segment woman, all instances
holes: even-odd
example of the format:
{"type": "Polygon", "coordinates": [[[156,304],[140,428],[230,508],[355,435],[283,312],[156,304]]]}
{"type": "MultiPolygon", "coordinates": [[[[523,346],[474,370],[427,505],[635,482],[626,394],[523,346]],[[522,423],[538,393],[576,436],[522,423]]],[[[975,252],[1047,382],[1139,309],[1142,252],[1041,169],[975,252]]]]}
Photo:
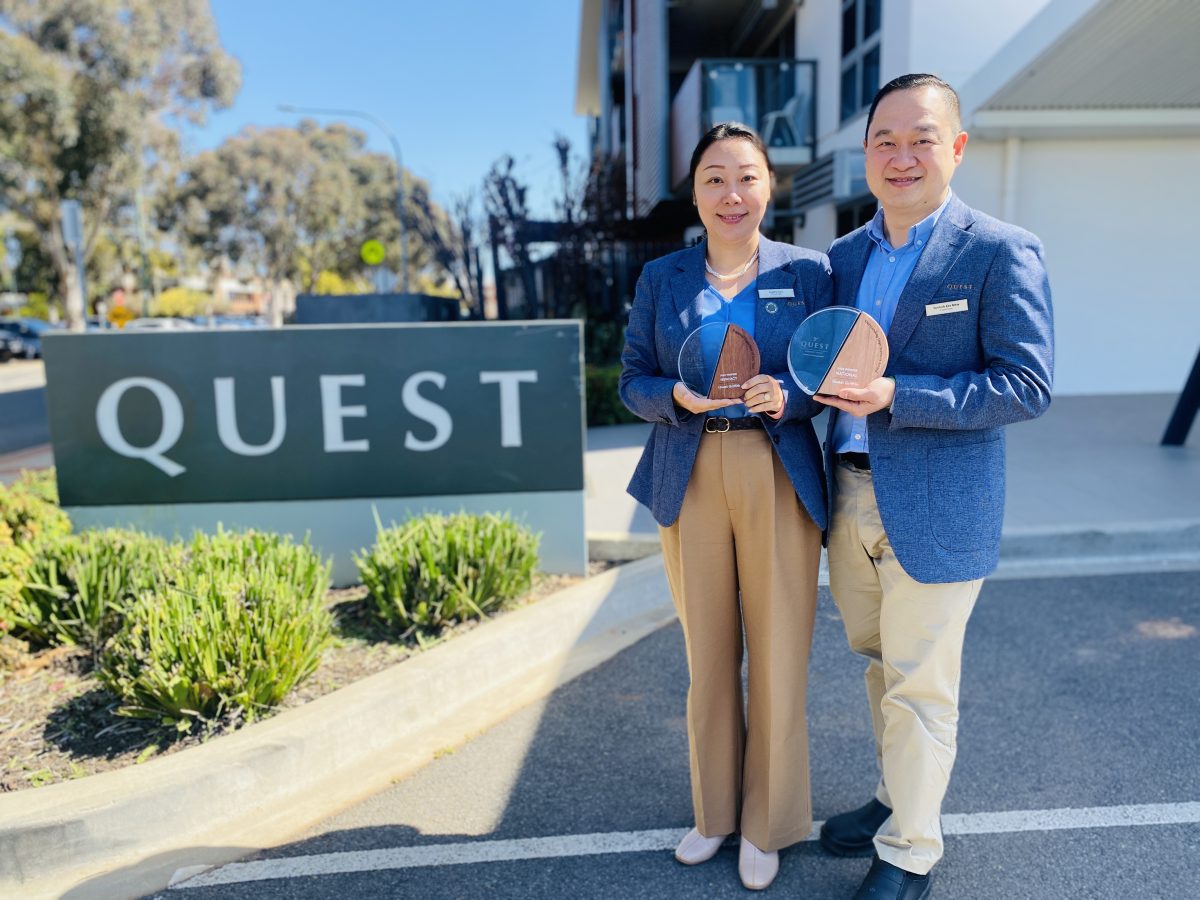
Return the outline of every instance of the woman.
{"type": "Polygon", "coordinates": [[[691,680],[687,713],[695,826],[677,847],[676,859],[690,866],[711,859],[729,834],[740,830],[739,874],[748,889],[767,888],[778,871],[778,850],[808,836],[812,823],[805,711],[806,674],[814,617],[821,536],[827,513],[821,453],[810,419],[822,409],[792,383],[785,363],[789,340],[803,317],[832,303],[831,273],[825,255],[764,239],[758,230],[771,195],[773,169],[761,139],[745,126],[726,122],[703,136],[691,157],[692,199],[708,235],[702,243],[646,264],[638,284],[627,331],[619,393],[629,410],[655,425],[628,489],[658,520],[666,571],[684,634],[691,680]],[[677,363],[683,342],[699,326],[713,322],[740,324],[754,339],[761,353],[761,373],[745,381],[742,401],[708,400],[682,382],[677,363]],[[743,633],[749,660],[748,709],[743,713],[741,674],[743,633]]]}

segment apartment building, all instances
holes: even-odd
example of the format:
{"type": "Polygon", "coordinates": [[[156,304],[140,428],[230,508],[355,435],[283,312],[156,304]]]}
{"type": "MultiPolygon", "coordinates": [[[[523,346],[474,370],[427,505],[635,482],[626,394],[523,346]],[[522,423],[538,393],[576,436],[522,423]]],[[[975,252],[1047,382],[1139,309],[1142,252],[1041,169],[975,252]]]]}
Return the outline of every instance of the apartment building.
{"type": "Polygon", "coordinates": [[[686,183],[687,157],[698,136],[714,123],[737,118],[761,130],[779,169],[773,216],[765,227],[774,236],[819,249],[869,218],[876,208],[864,181],[862,145],[867,107],[880,84],[906,71],[934,71],[958,87],[970,141],[953,189],[970,205],[1034,231],[1042,238],[1055,293],[1059,393],[1179,392],[1200,348],[1200,298],[1184,278],[1189,214],[1200,202],[1200,182],[1191,170],[1200,153],[1200,68],[1193,63],[1200,36],[1200,3],[1187,0],[1007,0],[1003,3],[924,0],[584,0],[576,112],[590,116],[593,161],[621,186],[628,233],[660,240],[682,240],[697,232],[686,183]]]}

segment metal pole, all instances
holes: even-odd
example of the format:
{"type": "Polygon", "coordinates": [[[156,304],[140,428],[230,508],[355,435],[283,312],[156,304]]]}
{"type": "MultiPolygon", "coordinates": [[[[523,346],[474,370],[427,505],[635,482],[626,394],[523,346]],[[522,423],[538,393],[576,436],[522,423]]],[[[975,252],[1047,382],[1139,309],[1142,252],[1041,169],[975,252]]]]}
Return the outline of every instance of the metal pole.
{"type": "Polygon", "coordinates": [[[1186,443],[1189,431],[1200,408],[1200,352],[1198,352],[1189,376],[1181,392],[1161,442],[1162,446],[1182,446],[1186,443]]]}
{"type": "Polygon", "coordinates": [[[497,311],[497,318],[501,320],[508,320],[508,313],[507,294],[500,268],[498,252],[498,238],[497,234],[499,226],[495,217],[489,215],[488,220],[497,311]]]}
{"type": "Polygon", "coordinates": [[[279,111],[307,114],[345,116],[361,118],[370,121],[386,134],[391,144],[397,167],[396,211],[398,219],[399,231],[401,293],[407,294],[409,290],[408,256],[406,234],[406,222],[404,202],[403,169],[400,146],[394,134],[382,121],[372,114],[358,110],[300,107],[289,104],[278,105],[279,111]]]}

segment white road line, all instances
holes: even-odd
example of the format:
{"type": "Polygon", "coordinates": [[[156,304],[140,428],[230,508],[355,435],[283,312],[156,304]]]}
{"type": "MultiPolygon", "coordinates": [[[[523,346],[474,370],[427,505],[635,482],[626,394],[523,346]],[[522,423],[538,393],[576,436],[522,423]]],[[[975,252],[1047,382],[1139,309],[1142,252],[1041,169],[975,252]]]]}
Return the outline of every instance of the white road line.
{"type": "MultiPolygon", "coordinates": [[[[511,840],[464,842],[368,851],[353,851],[236,863],[195,874],[195,868],[181,869],[172,879],[171,890],[177,890],[256,881],[371,871],[634,852],[672,850],[685,832],[681,829],[567,835],[511,840]]],[[[1200,823],[1200,801],[1071,809],[1030,810],[944,815],[943,826],[946,835],[982,834],[1200,823]]],[[[817,822],[807,840],[815,840],[821,823],[817,822]]]]}

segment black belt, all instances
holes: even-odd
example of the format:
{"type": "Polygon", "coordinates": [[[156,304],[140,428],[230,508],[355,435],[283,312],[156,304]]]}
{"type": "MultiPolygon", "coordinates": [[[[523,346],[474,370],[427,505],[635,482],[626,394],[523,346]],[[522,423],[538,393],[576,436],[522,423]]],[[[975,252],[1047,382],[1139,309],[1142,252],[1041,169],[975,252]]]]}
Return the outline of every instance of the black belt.
{"type": "Polygon", "coordinates": [[[870,472],[871,468],[869,455],[865,453],[853,452],[844,452],[837,454],[836,458],[839,463],[847,463],[856,469],[870,472]]]}
{"type": "Polygon", "coordinates": [[[764,427],[760,419],[755,415],[732,418],[722,416],[706,417],[704,424],[704,431],[708,433],[721,433],[732,431],[754,429],[760,429],[764,427]]]}

